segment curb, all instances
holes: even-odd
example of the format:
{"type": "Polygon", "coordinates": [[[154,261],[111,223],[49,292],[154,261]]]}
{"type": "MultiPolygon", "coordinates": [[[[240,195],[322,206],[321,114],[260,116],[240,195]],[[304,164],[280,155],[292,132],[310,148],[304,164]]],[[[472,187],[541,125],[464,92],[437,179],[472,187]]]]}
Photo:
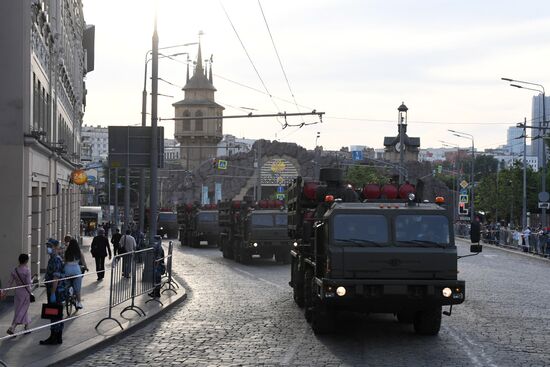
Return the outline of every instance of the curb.
{"type": "MultiPolygon", "coordinates": [[[[172,276],[177,279],[183,293],[176,299],[162,308],[162,309],[143,320],[134,324],[127,325],[126,328],[115,334],[107,337],[99,335],[87,341],[74,346],[65,351],[60,352],[60,358],[56,358],[55,354],[50,358],[34,362],[26,366],[70,366],[74,363],[93,353],[113,344],[117,342],[128,335],[137,331],[148,325],[159,317],[163,315],[177,305],[180,304],[187,299],[188,292],[183,286],[179,276],[172,276]],[[80,347],[83,348],[74,353],[68,352],[75,347],[80,347]],[[94,339],[99,338],[102,340],[94,343],[94,339]],[[82,347],[82,344],[89,344],[89,346],[82,347]],[[70,355],[63,356],[63,354],[68,354],[70,355]]],[[[120,329],[117,326],[110,330],[120,329]]]]}
{"type": "MultiPolygon", "coordinates": [[[[492,245],[494,244],[483,243],[484,248],[486,246],[490,248],[499,250],[513,254],[514,254],[528,258],[538,260],[545,262],[550,262],[549,258],[540,257],[540,256],[529,253],[527,253],[512,249],[500,246],[492,245]]],[[[467,239],[456,237],[456,240],[462,241],[461,242],[469,245],[470,243],[467,239]]]]}

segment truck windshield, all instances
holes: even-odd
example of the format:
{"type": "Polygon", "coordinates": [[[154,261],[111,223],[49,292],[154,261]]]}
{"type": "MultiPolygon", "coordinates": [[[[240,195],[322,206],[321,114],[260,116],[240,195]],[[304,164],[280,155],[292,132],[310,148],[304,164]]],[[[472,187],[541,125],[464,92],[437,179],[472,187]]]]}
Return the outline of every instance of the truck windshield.
{"type": "Polygon", "coordinates": [[[255,227],[272,227],[274,226],[273,215],[271,214],[265,214],[254,213],[251,217],[251,225],[255,227]]]}
{"type": "Polygon", "coordinates": [[[286,227],[287,225],[287,218],[288,220],[287,214],[276,214],[275,217],[275,226],[280,227],[286,227]]]}
{"type": "Polygon", "coordinates": [[[442,215],[424,215],[419,214],[415,215],[398,215],[395,219],[395,238],[399,245],[426,247],[447,247],[449,244],[449,223],[448,218],[442,215]]]}
{"type": "Polygon", "coordinates": [[[203,212],[198,214],[198,220],[202,222],[216,222],[217,220],[217,213],[211,212],[210,213],[206,212],[203,212]]]}
{"type": "Polygon", "coordinates": [[[177,214],[175,213],[159,213],[158,217],[158,221],[161,222],[176,222],[177,220],[177,214]]]}
{"type": "Polygon", "coordinates": [[[361,214],[338,214],[334,217],[333,236],[334,241],[339,244],[366,245],[364,246],[381,245],[388,243],[388,225],[386,217],[381,215],[361,214]]]}

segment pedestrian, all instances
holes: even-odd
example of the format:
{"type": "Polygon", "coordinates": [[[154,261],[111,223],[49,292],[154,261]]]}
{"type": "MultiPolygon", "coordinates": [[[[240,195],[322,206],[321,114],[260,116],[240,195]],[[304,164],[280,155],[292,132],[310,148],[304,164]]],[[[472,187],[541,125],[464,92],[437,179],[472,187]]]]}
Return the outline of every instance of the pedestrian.
{"type": "Polygon", "coordinates": [[[111,227],[110,222],[105,222],[103,226],[105,230],[106,234],[107,238],[111,232],[110,231],[111,227]]]}
{"type": "Polygon", "coordinates": [[[523,244],[522,242],[523,248],[523,252],[528,252],[530,247],[529,240],[529,238],[531,234],[531,230],[529,226],[523,231],[523,244]]]}
{"type": "Polygon", "coordinates": [[[82,276],[81,276],[84,272],[88,270],[86,262],[84,257],[81,252],[78,242],[75,239],[71,239],[68,246],[65,251],[64,258],[65,259],[64,272],[66,277],[79,276],[66,281],[69,282],[73,285],[73,289],[75,293],[76,301],[77,299],[76,308],[79,309],[83,308],[81,301],[81,294],[82,276]]]}
{"type": "Polygon", "coordinates": [[[114,256],[116,256],[119,252],[120,244],[120,240],[122,236],[119,229],[117,228],[116,228],[114,233],[111,238],[111,244],[113,244],[113,248],[114,256]]]}
{"type": "MultiPolygon", "coordinates": [[[[135,251],[136,247],[136,243],[135,238],[131,236],[131,232],[128,228],[125,233],[121,238],[119,243],[120,245],[119,251],[122,251],[122,253],[129,253],[135,251]]],[[[123,265],[122,269],[123,277],[128,278],[130,277],[131,267],[131,258],[132,260],[131,254],[123,255],[123,265]]]]}
{"type": "Polygon", "coordinates": [[[97,279],[98,281],[103,279],[105,274],[105,258],[108,252],[109,259],[111,259],[112,255],[108,239],[105,236],[105,231],[101,228],[100,228],[97,235],[93,238],[91,246],[91,253],[95,260],[96,265],[97,279]]]}
{"type": "Polygon", "coordinates": [[[24,286],[24,287],[15,289],[14,308],[14,317],[11,326],[7,329],[7,334],[11,335],[15,333],[15,330],[18,325],[24,325],[24,329],[27,330],[31,320],[28,314],[28,311],[31,300],[31,295],[32,295],[30,287],[31,283],[31,278],[30,271],[28,267],[29,256],[26,254],[20,254],[18,259],[19,265],[12,271],[8,286],[24,286]]]}
{"type": "MultiPolygon", "coordinates": [[[[65,297],[65,285],[63,280],[60,279],[63,277],[63,261],[60,255],[62,250],[59,241],[51,238],[47,241],[47,251],[50,256],[45,276],[46,284],[47,298],[49,303],[60,306],[61,311],[59,316],[51,319],[51,323],[54,323],[63,319],[63,309],[62,304],[65,297]]],[[[62,323],[57,323],[50,326],[51,334],[47,339],[39,341],[41,345],[53,345],[62,343],[62,335],[64,324],[62,323]]]]}
{"type": "Polygon", "coordinates": [[[158,298],[161,296],[160,294],[162,275],[166,272],[166,267],[164,261],[164,251],[162,245],[162,240],[156,241],[154,241],[153,250],[154,257],[153,276],[154,284],[155,288],[148,295],[153,298],[158,298]]]}

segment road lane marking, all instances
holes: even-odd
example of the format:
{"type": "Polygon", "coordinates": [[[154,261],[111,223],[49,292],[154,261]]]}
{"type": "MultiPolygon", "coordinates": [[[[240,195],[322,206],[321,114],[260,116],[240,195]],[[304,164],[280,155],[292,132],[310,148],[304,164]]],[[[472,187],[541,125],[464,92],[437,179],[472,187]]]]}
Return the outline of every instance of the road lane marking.
{"type": "Polygon", "coordinates": [[[257,276],[247,271],[241,269],[237,267],[233,267],[233,269],[241,273],[246,275],[251,278],[255,280],[258,280],[265,283],[275,287],[282,290],[287,290],[287,287],[284,287],[280,285],[265,279],[257,276]]]}
{"type": "Polygon", "coordinates": [[[485,366],[494,367],[498,367],[492,360],[489,356],[486,355],[484,349],[481,345],[477,344],[467,337],[459,335],[450,327],[443,327],[448,335],[452,337],[455,341],[464,351],[470,359],[475,366],[481,367],[485,366]],[[478,357],[479,357],[484,360],[481,363],[478,357]]]}

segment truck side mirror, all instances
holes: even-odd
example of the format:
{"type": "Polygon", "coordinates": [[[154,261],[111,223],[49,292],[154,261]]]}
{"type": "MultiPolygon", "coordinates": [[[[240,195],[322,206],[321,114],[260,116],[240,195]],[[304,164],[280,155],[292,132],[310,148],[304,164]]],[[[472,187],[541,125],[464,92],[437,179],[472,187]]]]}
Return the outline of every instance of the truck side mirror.
{"type": "Polygon", "coordinates": [[[480,224],[479,222],[474,220],[471,224],[470,234],[470,238],[472,243],[479,243],[480,241],[480,230],[481,232],[480,224]]]}

